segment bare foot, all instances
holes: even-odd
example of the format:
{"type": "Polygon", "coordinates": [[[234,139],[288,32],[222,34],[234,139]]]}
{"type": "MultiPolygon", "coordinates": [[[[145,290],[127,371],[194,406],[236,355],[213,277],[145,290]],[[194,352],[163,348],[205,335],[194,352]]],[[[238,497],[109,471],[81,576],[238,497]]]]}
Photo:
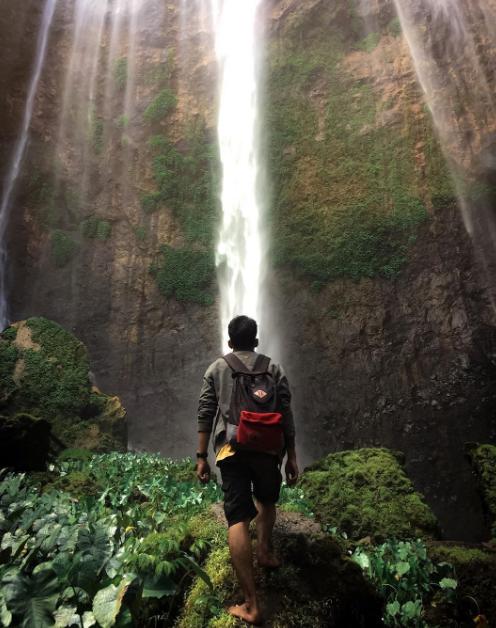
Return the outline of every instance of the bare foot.
{"type": "Polygon", "coordinates": [[[276,569],[281,566],[281,562],[273,553],[269,552],[262,553],[257,553],[257,561],[259,566],[269,568],[276,569]]]}
{"type": "Polygon", "coordinates": [[[232,606],[228,609],[228,613],[243,620],[248,623],[254,625],[260,625],[262,622],[262,615],[258,609],[254,609],[250,607],[245,603],[244,604],[232,606]]]}

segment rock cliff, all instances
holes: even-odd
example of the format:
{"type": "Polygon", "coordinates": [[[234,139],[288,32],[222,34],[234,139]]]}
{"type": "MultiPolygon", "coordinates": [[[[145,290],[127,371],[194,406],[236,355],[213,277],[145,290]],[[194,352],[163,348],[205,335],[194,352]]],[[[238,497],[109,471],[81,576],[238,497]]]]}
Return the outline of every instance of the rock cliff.
{"type": "MultiPolygon", "coordinates": [[[[406,452],[406,467],[450,536],[483,537],[482,515],[462,446],[465,440],[495,440],[495,319],[489,286],[478,251],[464,229],[453,186],[392,2],[272,0],[264,5],[267,29],[264,118],[265,156],[272,190],[268,226],[272,233],[268,337],[279,339],[269,349],[285,362],[293,386],[302,454],[307,462],[330,450],[380,444],[406,452]]],[[[98,385],[120,395],[129,413],[129,447],[183,455],[194,449],[196,399],[203,371],[219,350],[218,307],[212,256],[218,212],[217,185],[219,171],[215,146],[215,62],[208,22],[192,2],[188,15],[180,16],[179,3],[151,2],[137,34],[136,104],[129,120],[116,115],[129,52],[124,43],[109,84],[100,81],[86,150],[77,151],[60,130],[65,74],[71,52],[74,3],[59,4],[33,122],[31,141],[10,226],[10,270],[12,315],[15,320],[42,314],[70,329],[87,344],[98,385]],[[114,94],[106,110],[105,89],[114,94]]],[[[7,155],[14,139],[33,56],[32,41],[40,11],[36,3],[27,3],[13,31],[9,17],[18,5],[10,1],[0,19],[0,30],[17,43],[0,62],[0,84],[4,86],[0,130],[1,154],[7,155]]],[[[108,32],[100,42],[104,52],[111,46],[108,32]]],[[[489,138],[481,138],[480,146],[490,146],[489,138]]]]}

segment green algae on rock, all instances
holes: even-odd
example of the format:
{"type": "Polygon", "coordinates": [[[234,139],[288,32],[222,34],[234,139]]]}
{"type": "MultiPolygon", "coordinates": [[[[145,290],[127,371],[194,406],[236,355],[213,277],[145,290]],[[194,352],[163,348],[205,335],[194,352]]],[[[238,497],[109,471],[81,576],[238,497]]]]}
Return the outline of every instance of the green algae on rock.
{"type": "Polygon", "coordinates": [[[491,535],[496,541],[496,446],[489,444],[467,444],[466,449],[469,458],[477,476],[485,508],[489,517],[491,526],[491,535]]]}
{"type": "Polygon", "coordinates": [[[66,447],[82,447],[93,451],[122,450],[126,448],[126,433],[125,412],[117,398],[105,395],[91,384],[88,357],[85,346],[70,333],[55,323],[43,318],[31,318],[11,325],[0,336],[0,371],[2,375],[0,389],[0,411],[4,417],[3,426],[16,417],[29,415],[35,420],[42,420],[48,424],[53,435],[66,447]]]}
{"type": "MultiPolygon", "coordinates": [[[[256,578],[266,619],[266,626],[274,628],[286,628],[290,626],[314,628],[350,625],[357,626],[379,626],[383,602],[371,583],[366,580],[358,566],[342,553],[342,549],[336,540],[325,536],[314,521],[297,512],[280,512],[274,532],[275,547],[284,565],[276,571],[265,570],[255,567],[256,578]]],[[[219,523],[219,517],[211,512],[201,515],[201,526],[196,525],[196,529],[207,530],[211,540],[212,549],[203,567],[213,586],[211,590],[204,578],[196,577],[187,596],[182,613],[176,624],[176,628],[233,628],[245,625],[225,612],[225,607],[239,602],[236,579],[231,563],[226,540],[225,526],[219,523]]]]}
{"type": "Polygon", "coordinates": [[[437,520],[419,493],[415,491],[413,485],[393,452],[382,448],[369,448],[330,454],[306,469],[302,476],[301,485],[318,518],[322,523],[335,527],[347,533],[350,538],[357,539],[370,536],[379,541],[392,537],[401,538],[421,537],[428,538],[437,536],[437,520]]]}

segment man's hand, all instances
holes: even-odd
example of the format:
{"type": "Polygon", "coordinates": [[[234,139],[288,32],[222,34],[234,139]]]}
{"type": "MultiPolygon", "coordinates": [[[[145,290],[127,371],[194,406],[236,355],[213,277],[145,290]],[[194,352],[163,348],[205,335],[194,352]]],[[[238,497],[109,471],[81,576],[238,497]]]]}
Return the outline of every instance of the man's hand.
{"type": "Polygon", "coordinates": [[[299,471],[296,458],[295,456],[288,457],[285,467],[286,481],[288,486],[294,486],[298,479],[299,475],[299,471]]]}
{"type": "Polygon", "coordinates": [[[206,459],[198,459],[196,467],[196,473],[197,477],[201,483],[205,484],[210,481],[211,472],[209,464],[206,459]]]}

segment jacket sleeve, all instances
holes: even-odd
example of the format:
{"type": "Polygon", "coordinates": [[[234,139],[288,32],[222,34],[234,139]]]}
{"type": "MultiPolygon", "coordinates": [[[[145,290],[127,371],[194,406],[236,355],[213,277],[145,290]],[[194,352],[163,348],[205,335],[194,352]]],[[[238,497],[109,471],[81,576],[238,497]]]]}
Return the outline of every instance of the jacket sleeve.
{"type": "Polygon", "coordinates": [[[204,375],[202,388],[200,394],[198,410],[198,432],[212,433],[213,422],[217,411],[218,403],[217,395],[215,390],[213,374],[209,368],[204,375]]]}
{"type": "Polygon", "coordinates": [[[295,424],[291,404],[291,394],[288,379],[280,365],[278,369],[277,386],[279,399],[283,416],[283,426],[286,444],[287,445],[294,444],[295,438],[295,424]]]}

